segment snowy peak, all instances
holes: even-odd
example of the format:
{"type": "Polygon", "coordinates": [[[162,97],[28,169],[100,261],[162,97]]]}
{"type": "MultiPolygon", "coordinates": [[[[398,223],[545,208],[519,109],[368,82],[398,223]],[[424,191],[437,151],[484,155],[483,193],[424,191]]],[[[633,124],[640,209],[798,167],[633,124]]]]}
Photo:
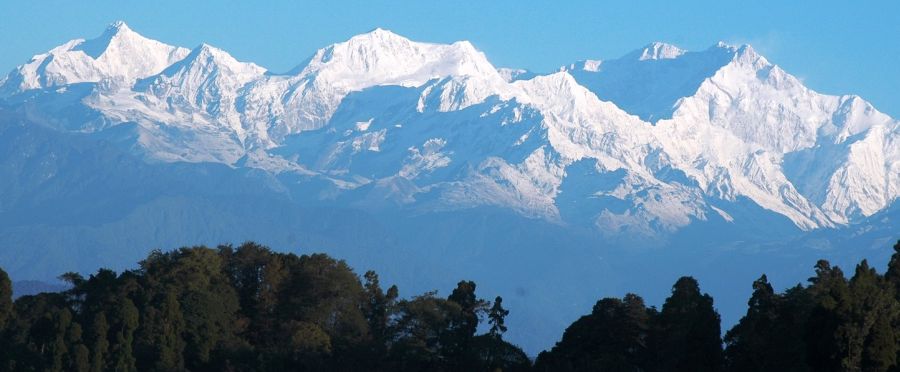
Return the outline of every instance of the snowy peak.
{"type": "Polygon", "coordinates": [[[593,95],[576,81],[568,71],[561,71],[547,75],[540,75],[528,80],[515,81],[513,85],[523,91],[524,95],[516,98],[522,102],[533,104],[546,108],[551,107],[555,107],[557,112],[577,112],[579,107],[584,107],[584,103],[593,95]]]}
{"type": "Polygon", "coordinates": [[[564,69],[570,72],[580,84],[586,87],[603,100],[612,102],[629,113],[639,116],[644,121],[655,122],[662,119],[670,118],[678,101],[695,93],[703,81],[711,76],[734,59],[734,51],[717,48],[699,52],[689,52],[668,44],[656,42],[631,52],[620,58],[603,61],[588,60],[577,62],[564,69]]]}
{"type": "Polygon", "coordinates": [[[585,59],[587,60],[581,60],[561,69],[561,70],[576,71],[599,72],[601,68],[602,62],[601,60],[585,59]]]}
{"type": "Polygon", "coordinates": [[[687,52],[686,51],[670,44],[659,42],[654,42],[639,50],[632,53],[637,56],[638,61],[668,59],[675,59],[687,52]]]}
{"type": "Polygon", "coordinates": [[[504,92],[509,85],[482,52],[466,41],[444,44],[415,42],[384,29],[377,29],[367,33],[355,36],[344,42],[334,44],[319,50],[305,64],[300,66],[289,76],[274,76],[252,86],[246,98],[246,120],[277,123],[279,136],[320,128],[328,123],[337,108],[348,94],[379,86],[395,86],[417,88],[443,81],[440,87],[425,90],[418,109],[425,110],[430,97],[439,97],[439,110],[458,110],[482,101],[485,97],[504,92]],[[272,113],[277,113],[278,118],[271,118],[272,113]]]}
{"type": "Polygon", "coordinates": [[[227,52],[204,43],[192,50],[188,56],[184,59],[166,69],[163,73],[165,75],[170,75],[175,71],[187,69],[199,72],[207,72],[224,71],[219,76],[245,81],[255,78],[265,73],[265,69],[253,63],[245,62],[241,62],[237,60],[227,52]]]}
{"type": "Polygon", "coordinates": [[[371,48],[385,47],[389,49],[396,49],[410,46],[413,42],[409,39],[393,32],[379,27],[365,33],[356,35],[348,39],[346,43],[356,46],[373,47],[371,48]]]}
{"type": "Polygon", "coordinates": [[[118,49],[122,47],[122,44],[127,44],[136,41],[145,41],[149,40],[136,33],[123,21],[116,21],[108,26],[100,36],[94,39],[83,41],[72,50],[79,50],[95,59],[97,59],[109,49],[118,49]]]}
{"type": "Polygon", "coordinates": [[[318,51],[300,73],[301,76],[313,76],[326,79],[354,90],[370,86],[391,84],[407,86],[419,86],[432,79],[450,76],[493,76],[500,78],[498,73],[483,54],[475,49],[471,43],[462,41],[451,44],[438,44],[414,42],[390,31],[378,28],[368,33],[355,36],[344,42],[335,44],[318,51]]]}
{"type": "Polygon", "coordinates": [[[583,93],[584,88],[578,84],[571,74],[566,71],[561,71],[552,74],[537,76],[529,80],[518,83],[519,86],[528,87],[533,96],[543,96],[548,97],[559,96],[559,100],[567,100],[573,98],[577,94],[583,93]]]}
{"type": "MultiPolygon", "coordinates": [[[[216,116],[225,113],[231,113],[235,111],[234,103],[241,87],[262,77],[267,71],[258,65],[239,61],[224,51],[206,44],[202,44],[193,50],[182,60],[172,65],[159,74],[139,82],[134,87],[135,91],[148,93],[158,98],[158,102],[166,102],[167,110],[173,108],[190,112],[194,107],[216,116]]],[[[229,121],[228,126],[234,128],[242,127],[233,116],[229,118],[219,118],[220,121],[229,121]]]]}
{"type": "Polygon", "coordinates": [[[204,43],[191,51],[184,59],[172,65],[159,74],[136,86],[136,90],[149,90],[159,95],[165,92],[178,91],[196,93],[198,89],[209,88],[215,88],[214,92],[208,93],[235,94],[237,90],[245,84],[259,78],[267,71],[263,68],[253,63],[240,62],[224,51],[204,43]]]}
{"type": "Polygon", "coordinates": [[[505,81],[510,83],[514,81],[521,80],[527,80],[532,78],[537,75],[533,72],[525,69],[505,68],[502,67],[497,69],[497,70],[500,75],[505,81]]]}
{"type": "Polygon", "coordinates": [[[738,64],[749,65],[758,68],[767,67],[772,65],[766,58],[761,55],[749,44],[744,44],[738,47],[730,46],[721,42],[717,45],[722,46],[728,50],[732,51],[734,55],[733,61],[738,64]]]}
{"type": "Polygon", "coordinates": [[[46,53],[34,56],[31,61],[17,68],[8,75],[3,87],[0,87],[0,95],[6,95],[31,89],[38,89],[83,82],[106,82],[115,86],[128,87],[134,80],[144,78],[157,73],[189,54],[188,49],[171,46],[146,38],[130,29],[123,21],[112,23],[99,37],[88,40],[72,40],[46,53]]]}

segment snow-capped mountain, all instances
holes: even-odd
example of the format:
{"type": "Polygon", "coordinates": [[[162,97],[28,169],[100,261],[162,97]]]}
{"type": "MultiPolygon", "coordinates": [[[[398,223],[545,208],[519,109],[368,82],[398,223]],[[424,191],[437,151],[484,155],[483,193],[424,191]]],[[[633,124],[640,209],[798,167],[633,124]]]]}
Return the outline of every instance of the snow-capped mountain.
{"type": "Polygon", "coordinates": [[[112,84],[129,86],[134,80],[146,77],[159,72],[183,58],[189,53],[188,49],[167,45],[154,40],[148,39],[133,31],[123,22],[119,21],[110,25],[101,36],[90,40],[78,39],[70,41],[43,54],[36,55],[27,63],[17,68],[4,79],[2,94],[9,94],[20,91],[47,88],[85,82],[112,84]]]}
{"type": "Polygon", "coordinates": [[[807,277],[798,267],[827,254],[854,262],[895,238],[900,182],[900,124],[859,97],[818,94],[747,46],[718,44],[700,52],[655,42],[615,60],[584,59],[546,74],[495,66],[468,41],[445,44],[416,42],[380,28],[321,49],[287,73],[274,73],[205,44],[190,50],[149,40],[117,21],[96,39],[70,41],[19,66],[0,81],[0,265],[18,279],[50,279],[62,272],[94,270],[100,265],[123,268],[145,256],[149,249],[255,239],[282,249],[313,248],[347,259],[358,268],[374,268],[411,291],[437,289],[449,278],[477,278],[480,288],[511,296],[513,338],[536,352],[595,301],[598,293],[653,292],[686,272],[709,277],[726,320],[746,303],[745,293],[734,290],[765,271],[789,285],[807,277]]]}
{"type": "Polygon", "coordinates": [[[446,45],[415,42],[381,28],[322,49],[288,74],[270,74],[255,64],[237,61],[225,52],[205,44],[190,51],[146,39],[118,21],[95,40],[73,40],[12,71],[3,82],[4,97],[21,96],[38,89],[92,82],[92,91],[77,102],[100,114],[103,125],[86,122],[79,130],[101,132],[125,123],[136,123],[132,146],[156,161],[221,162],[229,165],[259,167],[271,172],[312,171],[344,189],[389,183],[398,177],[411,181],[410,187],[392,191],[405,204],[416,204],[417,195],[430,194],[426,208],[450,209],[492,204],[561,223],[587,224],[612,233],[624,229],[645,233],[674,230],[714,215],[731,221],[729,210],[740,197],[786,217],[802,229],[846,225],[891,206],[900,191],[897,122],[858,97],[819,95],[747,46],[735,47],[721,43],[701,52],[688,52],[668,44],[654,43],[613,61],[584,60],[545,76],[528,76],[527,72],[496,68],[469,41],[446,45]],[[606,180],[595,188],[576,187],[582,199],[608,199],[617,208],[591,202],[557,205],[571,165],[585,162],[606,180]],[[566,221],[563,215],[579,215],[579,221],[566,221]],[[591,208],[573,213],[560,208],[591,208]]]}

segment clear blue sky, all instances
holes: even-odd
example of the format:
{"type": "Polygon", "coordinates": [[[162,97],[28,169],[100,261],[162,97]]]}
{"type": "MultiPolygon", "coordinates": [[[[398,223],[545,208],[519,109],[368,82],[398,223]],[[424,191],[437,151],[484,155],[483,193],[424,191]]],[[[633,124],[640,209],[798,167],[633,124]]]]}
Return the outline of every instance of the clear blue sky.
{"type": "Polygon", "coordinates": [[[764,55],[820,92],[834,94],[859,94],[893,117],[900,116],[900,0],[852,1],[671,1],[645,2],[634,0],[612,2],[596,1],[571,2],[553,1],[331,1],[303,2],[291,0],[261,1],[230,1],[164,0],[142,1],[0,0],[0,70],[7,71],[35,55],[72,38],[98,36],[107,24],[120,18],[141,34],[172,44],[190,47],[206,42],[226,50],[240,59],[253,61],[275,71],[286,71],[322,47],[380,26],[418,41],[447,42],[464,39],[472,41],[495,65],[545,71],[585,58],[612,59],[652,41],[666,41],[691,50],[704,49],[720,40],[732,43],[750,43],[764,55]]]}

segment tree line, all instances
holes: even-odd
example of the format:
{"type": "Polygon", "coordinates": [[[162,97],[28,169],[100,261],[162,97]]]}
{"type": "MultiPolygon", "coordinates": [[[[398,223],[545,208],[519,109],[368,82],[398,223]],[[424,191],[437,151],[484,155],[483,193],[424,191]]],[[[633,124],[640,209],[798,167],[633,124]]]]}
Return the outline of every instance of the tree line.
{"type": "Polygon", "coordinates": [[[553,348],[539,354],[533,361],[518,347],[504,340],[508,311],[499,295],[491,301],[476,296],[476,283],[464,280],[444,299],[434,291],[402,299],[396,286],[384,289],[372,270],[359,277],[346,263],[323,254],[301,255],[278,253],[252,242],[237,246],[183,248],[169,252],[154,251],[133,270],[117,273],[103,268],[86,278],[73,272],[60,277],[71,285],[67,291],[20,297],[13,302],[9,277],[0,269],[0,371],[246,371],[269,370],[332,371],[897,371],[900,348],[900,241],[894,247],[894,254],[883,275],[862,261],[848,279],[840,268],[821,260],[815,266],[815,274],[808,282],[777,293],[764,275],[754,282],[746,315],[722,337],[720,319],[711,296],[701,291],[698,281],[688,276],[678,279],[660,309],[646,305],[639,295],[600,299],[590,313],[573,322],[553,348]]]}
{"type": "Polygon", "coordinates": [[[533,368],[539,371],[891,371],[900,371],[900,249],[900,240],[894,246],[894,253],[884,274],[880,274],[864,260],[857,265],[849,280],[840,268],[822,259],[815,264],[815,274],[805,286],[799,284],[780,293],[775,291],[764,274],[752,283],[753,290],[746,313],[735,326],[720,337],[720,318],[713,305],[712,297],[701,292],[697,281],[690,277],[679,278],[661,308],[647,307],[639,296],[630,293],[621,299],[607,298],[598,301],[589,315],[583,316],[566,329],[562,338],[552,349],[539,355],[533,368]]]}
{"type": "Polygon", "coordinates": [[[476,283],[462,280],[446,299],[431,292],[401,300],[397,286],[383,288],[375,271],[358,277],[346,263],[323,254],[302,255],[277,253],[252,242],[235,248],[231,246],[183,248],[169,252],[154,251],[133,270],[118,274],[104,268],[86,278],[73,272],[60,276],[71,288],[63,292],[24,296],[12,302],[9,277],[0,271],[0,369],[15,371],[212,371],[301,370],[305,371],[488,370],[528,370],[532,364],[520,348],[503,341],[505,310],[500,296],[489,302],[476,296],[476,283]],[[485,334],[476,334],[479,323],[486,319],[491,326],[485,334]]]}

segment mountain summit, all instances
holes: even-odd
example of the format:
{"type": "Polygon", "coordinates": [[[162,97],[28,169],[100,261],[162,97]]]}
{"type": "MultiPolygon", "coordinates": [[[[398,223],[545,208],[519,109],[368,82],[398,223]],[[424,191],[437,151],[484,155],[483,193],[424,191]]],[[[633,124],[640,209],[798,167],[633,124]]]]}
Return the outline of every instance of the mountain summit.
{"type": "Polygon", "coordinates": [[[113,82],[129,85],[137,79],[143,78],[159,72],[188,55],[189,49],[170,46],[157,41],[146,38],[130,29],[123,21],[112,23],[99,37],[90,40],[78,39],[70,41],[43,54],[36,55],[27,63],[17,68],[6,77],[0,95],[7,95],[16,91],[53,87],[85,82],[97,83],[102,81],[113,82]]]}
{"type": "Polygon", "coordinates": [[[641,50],[638,60],[642,61],[649,60],[674,59],[687,52],[684,50],[670,44],[659,42],[653,42],[641,50]]]}

